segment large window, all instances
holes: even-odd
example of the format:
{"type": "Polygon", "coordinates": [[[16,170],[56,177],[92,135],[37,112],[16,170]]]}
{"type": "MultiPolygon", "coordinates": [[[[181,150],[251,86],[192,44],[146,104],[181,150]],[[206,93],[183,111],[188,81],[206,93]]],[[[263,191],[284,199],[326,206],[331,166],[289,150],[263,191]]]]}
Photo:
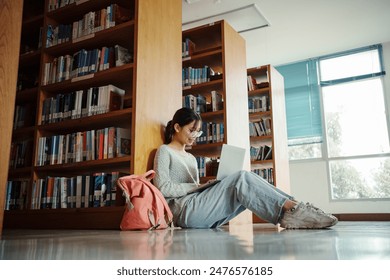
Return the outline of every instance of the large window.
{"type": "Polygon", "coordinates": [[[329,164],[332,199],[357,199],[390,198],[390,184],[385,182],[390,182],[390,152],[388,128],[382,81],[383,69],[382,71],[380,45],[369,48],[319,59],[320,81],[322,92],[325,128],[326,134],[326,152],[329,164]]]}
{"type": "MultiPolygon", "coordinates": [[[[381,61],[381,45],[377,45],[369,47],[310,60],[316,62],[317,69],[311,69],[310,76],[317,75],[319,98],[321,109],[322,137],[316,138],[322,141],[305,141],[304,137],[292,139],[289,133],[290,153],[290,160],[322,158],[328,162],[329,170],[329,177],[332,199],[367,199],[390,198],[390,159],[389,126],[387,122],[382,81],[384,73],[381,61]]],[[[280,71],[287,81],[286,90],[286,111],[291,110],[289,101],[291,79],[296,79],[288,70],[303,62],[293,64],[281,67],[280,71]]],[[[293,103],[292,108],[297,107],[293,103]]]]}

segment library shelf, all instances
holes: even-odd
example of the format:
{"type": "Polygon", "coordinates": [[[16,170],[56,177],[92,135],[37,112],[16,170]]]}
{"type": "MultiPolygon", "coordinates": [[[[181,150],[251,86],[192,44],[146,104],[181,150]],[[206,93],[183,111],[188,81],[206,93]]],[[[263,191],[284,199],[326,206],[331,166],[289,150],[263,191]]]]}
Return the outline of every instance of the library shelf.
{"type": "MultiPolygon", "coordinates": [[[[180,92],[180,76],[181,0],[103,0],[99,1],[89,0],[72,1],[67,5],[59,7],[51,6],[55,3],[50,0],[25,0],[23,10],[24,14],[21,35],[21,53],[19,57],[19,78],[24,77],[19,83],[16,101],[16,107],[31,103],[36,110],[28,117],[33,120],[32,125],[14,130],[13,141],[21,141],[26,134],[32,141],[33,147],[30,162],[24,167],[9,170],[8,181],[28,180],[26,210],[5,210],[4,228],[54,228],[101,229],[118,229],[125,205],[118,190],[115,206],[87,208],[57,209],[32,209],[31,196],[34,184],[39,180],[51,177],[72,177],[103,173],[118,172],[122,174],[142,174],[151,168],[152,152],[164,142],[160,135],[161,127],[180,105],[182,99],[175,93],[180,92]],[[41,138],[101,129],[111,127],[121,127],[129,130],[131,140],[124,144],[130,155],[104,159],[38,166],[39,143],[41,138]],[[42,121],[45,100],[63,94],[105,86],[112,85],[124,91],[123,108],[105,113],[47,123],[42,121]],[[45,68],[57,58],[74,55],[81,50],[101,50],[105,47],[114,49],[116,44],[128,50],[129,61],[117,65],[115,60],[107,60],[108,67],[95,72],[91,70],[84,75],[73,76],[66,80],[57,79],[49,83],[45,78],[45,68]],[[110,10],[120,11],[120,17],[114,16],[115,24],[97,26],[102,22],[97,21],[92,32],[51,45],[53,27],[65,25],[74,27],[76,22],[82,22],[87,18],[102,19],[110,10]]],[[[79,67],[87,65],[76,64],[72,67],[79,67]]],[[[50,70],[55,72],[55,66],[50,70]]]]}

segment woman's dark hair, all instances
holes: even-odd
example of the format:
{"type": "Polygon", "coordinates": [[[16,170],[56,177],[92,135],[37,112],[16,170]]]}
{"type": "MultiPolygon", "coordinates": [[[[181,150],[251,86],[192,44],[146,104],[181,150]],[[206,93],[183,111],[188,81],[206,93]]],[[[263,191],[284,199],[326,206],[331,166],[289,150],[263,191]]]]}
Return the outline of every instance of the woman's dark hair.
{"type": "Polygon", "coordinates": [[[182,108],[178,110],[177,110],[174,115],[172,120],[167,123],[165,130],[164,141],[165,139],[165,144],[169,144],[172,140],[175,131],[173,126],[177,123],[181,127],[182,127],[194,121],[201,121],[201,119],[200,115],[193,110],[189,108],[182,108]]]}

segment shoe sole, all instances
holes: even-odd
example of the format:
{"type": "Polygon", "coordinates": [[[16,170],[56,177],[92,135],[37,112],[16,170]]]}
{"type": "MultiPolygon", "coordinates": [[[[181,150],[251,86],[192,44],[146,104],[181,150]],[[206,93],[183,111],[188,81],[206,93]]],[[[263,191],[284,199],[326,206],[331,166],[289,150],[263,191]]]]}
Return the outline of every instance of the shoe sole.
{"type": "Polygon", "coordinates": [[[322,226],[312,225],[314,226],[284,226],[282,225],[280,226],[286,229],[323,229],[331,227],[337,224],[338,222],[338,220],[334,220],[330,225],[322,226]]]}

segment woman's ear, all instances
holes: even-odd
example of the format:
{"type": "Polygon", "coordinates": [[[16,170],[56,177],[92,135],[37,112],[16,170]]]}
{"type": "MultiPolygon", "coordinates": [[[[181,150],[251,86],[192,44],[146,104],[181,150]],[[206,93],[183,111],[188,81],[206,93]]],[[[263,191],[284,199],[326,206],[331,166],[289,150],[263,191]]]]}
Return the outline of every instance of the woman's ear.
{"type": "Polygon", "coordinates": [[[175,123],[174,126],[175,133],[176,131],[177,133],[180,132],[180,128],[181,128],[179,124],[177,123],[175,123]]]}

